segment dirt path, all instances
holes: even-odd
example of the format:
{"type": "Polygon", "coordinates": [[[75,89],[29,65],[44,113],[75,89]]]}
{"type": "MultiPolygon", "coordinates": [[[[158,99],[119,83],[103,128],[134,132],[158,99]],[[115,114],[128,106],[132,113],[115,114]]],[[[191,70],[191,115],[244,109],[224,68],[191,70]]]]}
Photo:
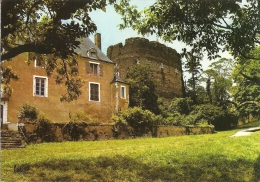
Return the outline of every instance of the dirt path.
{"type": "Polygon", "coordinates": [[[239,131],[235,134],[230,137],[233,137],[245,136],[249,135],[254,132],[259,131],[260,131],[260,127],[251,127],[253,128],[249,128],[239,131]]]}

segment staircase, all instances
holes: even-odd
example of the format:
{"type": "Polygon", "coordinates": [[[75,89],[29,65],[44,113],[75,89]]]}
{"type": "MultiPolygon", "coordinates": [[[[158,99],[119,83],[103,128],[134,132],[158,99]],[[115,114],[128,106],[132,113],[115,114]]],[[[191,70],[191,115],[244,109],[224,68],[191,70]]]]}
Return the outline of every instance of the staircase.
{"type": "Polygon", "coordinates": [[[22,141],[21,135],[16,131],[5,130],[1,130],[1,149],[5,149],[18,148],[24,148],[22,141]]]}

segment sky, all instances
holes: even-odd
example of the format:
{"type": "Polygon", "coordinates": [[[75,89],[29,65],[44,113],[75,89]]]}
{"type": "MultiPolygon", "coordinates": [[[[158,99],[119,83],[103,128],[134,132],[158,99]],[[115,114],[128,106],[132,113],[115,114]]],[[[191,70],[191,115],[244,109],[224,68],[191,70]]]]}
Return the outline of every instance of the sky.
{"type": "MultiPolygon", "coordinates": [[[[110,45],[114,45],[119,43],[123,43],[124,44],[126,39],[133,37],[143,37],[148,39],[151,41],[158,41],[163,44],[174,49],[179,53],[181,53],[182,48],[186,47],[184,43],[181,43],[177,41],[172,42],[174,43],[164,42],[156,37],[155,35],[151,36],[144,36],[140,35],[135,31],[130,28],[119,30],[119,29],[118,25],[122,22],[121,19],[120,15],[117,14],[114,9],[113,6],[107,6],[106,8],[106,12],[99,10],[91,12],[90,16],[97,26],[97,33],[101,33],[102,45],[102,52],[106,54],[107,53],[107,49],[110,45]]],[[[140,10],[151,5],[156,1],[154,0],[131,0],[131,3],[137,6],[140,10]]],[[[202,66],[204,70],[208,68],[208,66],[214,61],[208,61],[205,55],[202,62],[202,66]]],[[[221,53],[221,56],[227,58],[233,58],[226,51],[225,53],[221,53]]],[[[94,40],[94,35],[91,35],[90,38],[93,42],[94,40]]]]}

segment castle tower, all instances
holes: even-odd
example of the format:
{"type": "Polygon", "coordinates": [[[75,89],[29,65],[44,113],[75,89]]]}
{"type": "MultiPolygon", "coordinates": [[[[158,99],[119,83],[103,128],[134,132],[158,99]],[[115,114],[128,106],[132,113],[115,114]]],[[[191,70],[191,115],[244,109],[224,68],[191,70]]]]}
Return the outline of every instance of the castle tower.
{"type": "Polygon", "coordinates": [[[180,55],[175,50],[155,41],[150,41],[144,38],[130,38],[125,40],[125,46],[121,43],[114,45],[109,47],[107,51],[107,56],[117,64],[121,76],[124,80],[128,69],[131,65],[146,62],[150,63],[152,66],[152,70],[154,74],[156,81],[158,84],[156,92],[161,97],[167,100],[171,100],[176,97],[182,97],[183,93],[182,68],[180,55]]]}

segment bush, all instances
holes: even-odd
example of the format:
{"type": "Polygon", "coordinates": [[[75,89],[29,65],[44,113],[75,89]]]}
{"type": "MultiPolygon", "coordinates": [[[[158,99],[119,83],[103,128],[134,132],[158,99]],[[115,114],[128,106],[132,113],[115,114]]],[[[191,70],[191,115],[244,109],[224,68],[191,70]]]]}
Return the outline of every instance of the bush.
{"type": "Polygon", "coordinates": [[[19,115],[20,114],[22,118],[28,118],[30,121],[34,121],[38,118],[39,112],[35,107],[28,104],[23,104],[25,105],[22,105],[19,111],[19,115]]]}
{"type": "Polygon", "coordinates": [[[147,110],[142,110],[142,109],[138,107],[133,107],[135,108],[130,108],[125,110],[121,112],[117,115],[113,117],[112,118],[112,119],[115,123],[113,130],[115,136],[118,136],[122,130],[127,130],[127,126],[131,126],[131,129],[127,131],[134,137],[138,136],[139,137],[144,135],[151,131],[153,137],[154,136],[155,136],[157,132],[158,121],[160,118],[155,116],[153,113],[147,110]]]}
{"type": "Polygon", "coordinates": [[[36,127],[35,131],[36,135],[40,138],[42,142],[50,142],[55,141],[55,131],[53,127],[53,125],[49,119],[44,116],[45,115],[40,114],[36,121],[36,127]]]}
{"type": "Polygon", "coordinates": [[[198,105],[194,106],[192,111],[190,112],[189,116],[185,118],[189,124],[198,124],[205,123],[206,120],[208,124],[209,125],[214,125],[216,130],[227,130],[232,128],[232,126],[236,126],[238,121],[238,116],[235,114],[227,110],[224,110],[220,107],[209,104],[204,104],[202,105],[198,105]]]}
{"type": "Polygon", "coordinates": [[[159,125],[166,125],[175,126],[179,126],[182,122],[183,121],[185,116],[180,114],[181,113],[175,112],[171,113],[168,113],[167,117],[165,118],[163,118],[163,117],[159,115],[162,118],[160,119],[159,120],[159,125]]]}
{"type": "Polygon", "coordinates": [[[80,135],[84,135],[85,133],[85,129],[87,125],[85,122],[76,122],[70,121],[70,122],[65,124],[62,128],[62,134],[64,139],[74,141],[78,141],[80,139],[80,135]]]}
{"type": "Polygon", "coordinates": [[[192,98],[176,98],[174,99],[173,99],[169,105],[168,110],[168,112],[177,112],[181,114],[182,116],[183,114],[187,115],[191,112],[193,103],[194,102],[190,99],[192,98]]]}
{"type": "Polygon", "coordinates": [[[77,111],[74,115],[70,115],[70,121],[72,122],[76,122],[76,123],[80,122],[91,123],[97,123],[100,121],[96,118],[93,118],[88,115],[83,111],[77,111]]]}

